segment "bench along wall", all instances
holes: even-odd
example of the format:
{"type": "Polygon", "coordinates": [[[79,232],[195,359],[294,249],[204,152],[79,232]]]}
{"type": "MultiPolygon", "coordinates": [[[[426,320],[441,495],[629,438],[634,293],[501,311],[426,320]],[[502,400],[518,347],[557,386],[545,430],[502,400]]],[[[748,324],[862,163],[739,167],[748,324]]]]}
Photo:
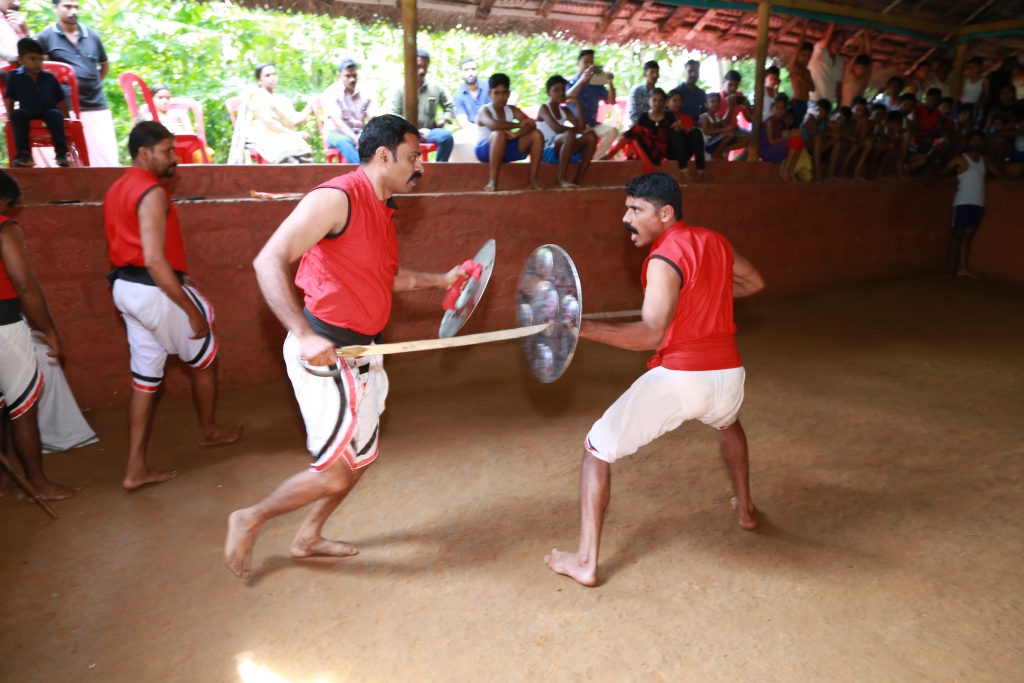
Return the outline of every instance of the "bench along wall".
{"type": "MultiPolygon", "coordinates": [[[[769,286],[764,298],[810,294],[865,282],[938,272],[945,256],[952,185],[947,182],[784,184],[746,183],[687,186],[684,190],[686,220],[721,231],[762,270],[769,286]]],[[[623,196],[621,186],[567,191],[437,194],[400,196],[396,218],[403,266],[417,270],[444,270],[469,257],[489,236],[497,238],[497,268],[485,300],[466,328],[466,333],[514,326],[514,294],[517,278],[529,252],[549,241],[563,246],[574,257],[583,283],[585,312],[638,308],[641,298],[638,279],[643,253],[632,246],[622,228],[623,196]]],[[[66,372],[82,406],[99,407],[125,401],[129,389],[128,356],[124,328],[110,300],[101,205],[96,203],[73,205],[29,205],[16,216],[26,231],[31,261],[41,281],[67,348],[66,372]]],[[[250,262],[270,233],[293,208],[295,201],[215,200],[179,204],[191,275],[216,308],[222,385],[237,387],[284,379],[279,347],[285,333],[261,299],[250,262]]],[[[990,192],[990,210],[977,247],[980,271],[1020,280],[1021,242],[1009,209],[1013,186],[1003,185],[990,192]]],[[[386,337],[391,341],[435,336],[441,312],[439,291],[398,295],[386,337]]],[[[168,391],[177,392],[188,386],[175,360],[168,363],[168,391]]]]}

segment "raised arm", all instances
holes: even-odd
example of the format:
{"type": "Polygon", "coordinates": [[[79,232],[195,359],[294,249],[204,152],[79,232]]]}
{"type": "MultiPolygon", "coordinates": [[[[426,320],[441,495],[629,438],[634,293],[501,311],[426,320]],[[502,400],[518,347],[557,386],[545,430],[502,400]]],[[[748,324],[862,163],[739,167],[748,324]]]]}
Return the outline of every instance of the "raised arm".
{"type": "Polygon", "coordinates": [[[733,297],[737,298],[749,296],[760,291],[765,288],[765,283],[761,275],[749,260],[739,254],[734,252],[733,279],[733,297]]]}
{"type": "Polygon", "coordinates": [[[345,193],[334,189],[324,188],[309,192],[274,232],[252,262],[261,292],[269,307],[284,326],[298,339],[302,358],[316,365],[333,365],[336,361],[333,342],[314,333],[302,311],[302,303],[292,277],[292,267],[304,253],[329,234],[340,232],[344,226],[338,218],[349,215],[349,200],[345,193]]]}
{"type": "Polygon", "coordinates": [[[622,323],[606,323],[594,321],[583,321],[580,332],[581,337],[619,348],[637,351],[658,349],[664,337],[667,329],[676,312],[680,290],[683,284],[681,277],[672,265],[658,258],[651,258],[647,268],[647,285],[645,290],[641,321],[622,323]]]}
{"type": "Polygon", "coordinates": [[[42,289],[29,264],[22,231],[16,222],[10,221],[0,226],[0,258],[18,294],[23,313],[31,327],[43,333],[51,350],[48,355],[60,358],[63,354],[62,343],[48,308],[42,289]]]}
{"type": "Polygon", "coordinates": [[[141,243],[146,268],[155,283],[168,298],[186,313],[193,332],[192,339],[200,339],[210,334],[209,325],[204,315],[185,292],[165,254],[166,226],[166,217],[169,207],[166,193],[162,188],[156,187],[148,192],[140,202],[137,210],[140,229],[141,243]]]}

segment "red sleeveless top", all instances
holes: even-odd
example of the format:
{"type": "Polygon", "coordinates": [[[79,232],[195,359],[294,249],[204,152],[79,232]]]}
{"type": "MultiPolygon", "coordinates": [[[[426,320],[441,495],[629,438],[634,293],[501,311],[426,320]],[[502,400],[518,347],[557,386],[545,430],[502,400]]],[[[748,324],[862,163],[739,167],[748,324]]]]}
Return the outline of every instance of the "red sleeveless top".
{"type": "Polygon", "coordinates": [[[380,200],[362,168],[332,179],[315,188],[331,188],[345,192],[349,203],[349,213],[340,234],[325,237],[302,256],[294,282],[304,293],[304,304],[308,311],[323,322],[369,336],[376,336],[387,325],[391,310],[394,281],[398,268],[398,251],[396,231],[392,217],[395,210],[393,203],[380,200]]]}
{"type": "MultiPolygon", "coordinates": [[[[0,259],[0,301],[18,299],[18,293],[10,279],[2,259],[0,259]]],[[[3,225],[12,220],[8,216],[0,215],[0,229],[2,229],[3,225]]]]}
{"type": "MultiPolygon", "coordinates": [[[[114,183],[105,195],[103,208],[109,260],[114,267],[132,266],[145,267],[138,216],[138,208],[145,195],[156,188],[161,190],[158,178],[152,172],[132,167],[114,183]]],[[[186,272],[187,265],[178,216],[173,202],[169,201],[166,218],[165,255],[174,271],[186,272]]]]}
{"type": "Polygon", "coordinates": [[[734,338],[736,330],[733,318],[733,252],[727,240],[718,233],[702,227],[689,226],[679,220],[655,241],[643,266],[641,281],[645,289],[647,282],[647,269],[652,259],[660,259],[669,263],[683,279],[677,309],[660,347],[648,363],[649,368],[660,366],[673,370],[702,371],[740,367],[741,363],[734,338]]]}

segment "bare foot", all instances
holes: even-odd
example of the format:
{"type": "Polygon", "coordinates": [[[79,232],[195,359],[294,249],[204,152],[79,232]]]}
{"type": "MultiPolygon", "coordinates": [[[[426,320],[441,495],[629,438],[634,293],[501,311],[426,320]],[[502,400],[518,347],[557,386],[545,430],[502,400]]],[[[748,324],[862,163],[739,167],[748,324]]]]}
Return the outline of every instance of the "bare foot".
{"type": "Polygon", "coordinates": [[[956,274],[957,276],[970,278],[973,279],[978,279],[979,276],[970,271],[966,269],[959,269],[956,274]]]}
{"type": "Polygon", "coordinates": [[[550,553],[545,556],[545,562],[549,568],[557,573],[562,574],[574,579],[581,584],[588,587],[593,587],[597,584],[596,567],[588,567],[581,565],[577,554],[552,549],[550,553]]]}
{"type": "Polygon", "coordinates": [[[251,554],[259,526],[248,511],[243,509],[234,511],[228,518],[228,530],[224,551],[225,561],[229,569],[239,578],[248,579],[251,574],[250,570],[251,554]]]}
{"type": "Polygon", "coordinates": [[[497,183],[495,181],[491,181],[486,184],[483,189],[487,192],[491,192],[496,191],[497,187],[497,183]]]}
{"type": "Polygon", "coordinates": [[[205,433],[199,443],[200,446],[206,447],[231,444],[239,440],[244,432],[243,424],[238,424],[232,427],[228,427],[216,426],[212,431],[205,433]]]}
{"type": "Polygon", "coordinates": [[[528,189],[537,190],[542,190],[544,189],[535,179],[529,181],[528,185],[528,189]]]}
{"type": "Polygon", "coordinates": [[[580,186],[575,183],[570,182],[567,180],[561,180],[557,182],[559,182],[559,186],[563,188],[575,188],[580,186]]]}
{"type": "Polygon", "coordinates": [[[33,486],[40,500],[47,501],[65,500],[75,495],[80,489],[74,488],[47,481],[39,483],[33,482],[33,486]]]}
{"type": "Polygon", "coordinates": [[[740,510],[737,499],[733,497],[730,502],[734,510],[738,511],[739,517],[739,523],[742,528],[746,530],[752,530],[756,528],[758,523],[757,516],[757,509],[752,503],[744,510],[740,510]]]}
{"type": "Polygon", "coordinates": [[[291,544],[291,553],[294,558],[301,558],[316,556],[347,557],[359,554],[358,547],[344,542],[325,539],[321,537],[312,541],[299,540],[297,537],[291,544]]]}
{"type": "Polygon", "coordinates": [[[177,471],[159,471],[143,470],[143,471],[126,475],[122,482],[123,488],[128,491],[133,491],[147,485],[160,483],[171,480],[177,476],[177,471]]]}

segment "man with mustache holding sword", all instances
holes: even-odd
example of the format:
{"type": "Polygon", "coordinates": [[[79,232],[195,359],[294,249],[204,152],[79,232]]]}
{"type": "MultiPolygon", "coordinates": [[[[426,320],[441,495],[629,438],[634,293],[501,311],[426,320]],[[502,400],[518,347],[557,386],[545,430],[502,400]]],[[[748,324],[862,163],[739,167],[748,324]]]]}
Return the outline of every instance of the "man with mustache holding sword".
{"type": "Polygon", "coordinates": [[[271,309],[288,331],[282,352],[307,433],[307,446],[314,461],[308,469],[289,478],[265,499],[251,507],[237,510],[230,515],[224,556],[229,569],[241,578],[249,578],[252,548],[259,529],[272,518],[312,503],[313,507],[291,543],[293,557],[320,555],[343,557],[359,552],[347,543],[322,538],[323,525],[379,453],[379,419],[389,387],[379,356],[339,360],[335,347],[373,344],[387,323],[391,311],[392,293],[432,288],[447,289],[467,273],[459,266],[443,274],[415,272],[399,267],[392,194],[410,191],[423,172],[418,129],[399,116],[385,115],[372,119],[361,134],[358,147],[360,168],[328,181],[308,193],[270,238],[253,263],[262,293],[271,309]],[[305,363],[333,372],[335,376],[313,375],[304,368],[305,363]],[[291,281],[292,265],[299,261],[294,283],[304,294],[301,303],[291,281]]]}
{"type": "Polygon", "coordinates": [[[737,416],[743,400],[744,371],[734,341],[733,298],[752,295],[765,287],[760,274],[749,261],[733,251],[728,241],[719,233],[682,222],[682,194],[677,180],[661,172],[634,178],[626,187],[624,226],[636,248],[651,247],[640,277],[644,293],[641,321],[625,323],[605,323],[583,320],[579,336],[627,350],[656,350],[645,373],[596,421],[586,438],[579,483],[581,520],[580,544],[576,553],[553,550],[544,559],[550,568],[587,586],[597,585],[597,561],[604,513],[610,498],[610,465],[694,418],[719,430],[721,452],[735,488],[734,504],[741,528],[754,529],[758,521],[749,490],[747,441],[737,416]]]}

